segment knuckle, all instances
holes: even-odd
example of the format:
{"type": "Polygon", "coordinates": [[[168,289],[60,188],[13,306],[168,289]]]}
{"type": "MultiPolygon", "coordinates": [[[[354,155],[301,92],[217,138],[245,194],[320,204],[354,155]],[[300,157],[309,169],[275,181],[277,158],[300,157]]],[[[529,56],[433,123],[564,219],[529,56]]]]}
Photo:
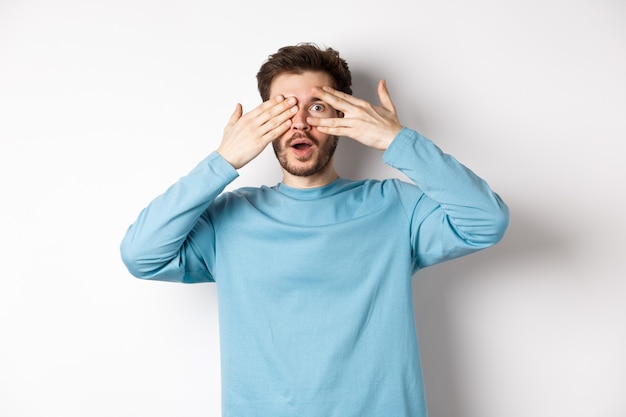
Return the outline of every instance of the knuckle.
{"type": "Polygon", "coordinates": [[[274,129],[278,127],[282,124],[282,121],[278,118],[274,117],[276,118],[269,119],[271,120],[268,122],[270,129],[274,129]]]}

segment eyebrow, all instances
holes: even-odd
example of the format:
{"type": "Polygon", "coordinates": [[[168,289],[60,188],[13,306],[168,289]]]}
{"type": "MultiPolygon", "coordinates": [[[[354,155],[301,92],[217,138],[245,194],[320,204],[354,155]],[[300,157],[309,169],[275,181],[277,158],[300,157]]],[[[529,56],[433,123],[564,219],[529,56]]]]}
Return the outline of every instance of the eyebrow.
{"type": "Polygon", "coordinates": [[[320,103],[328,104],[328,103],[316,97],[311,97],[308,101],[303,104],[309,105],[307,104],[320,103]]]}

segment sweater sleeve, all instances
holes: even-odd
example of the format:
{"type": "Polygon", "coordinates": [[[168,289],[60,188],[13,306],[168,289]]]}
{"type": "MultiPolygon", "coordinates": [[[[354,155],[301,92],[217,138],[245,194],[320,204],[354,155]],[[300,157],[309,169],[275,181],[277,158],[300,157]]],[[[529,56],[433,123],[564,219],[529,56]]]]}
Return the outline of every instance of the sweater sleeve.
{"type": "Polygon", "coordinates": [[[398,135],[383,155],[383,162],[400,170],[424,193],[415,201],[405,201],[406,197],[415,193],[399,193],[407,210],[411,223],[411,237],[415,269],[462,256],[493,245],[501,240],[509,224],[509,211],[507,206],[485,181],[450,155],[444,153],[428,139],[411,129],[404,128],[398,135]]]}
{"type": "Polygon", "coordinates": [[[131,274],[138,278],[190,283],[213,281],[204,256],[197,249],[191,234],[202,237],[204,242],[214,240],[213,228],[209,220],[203,215],[210,204],[239,173],[217,153],[213,152],[196,166],[191,172],[177,181],[142,210],[134,223],[128,228],[120,246],[122,260],[131,274]]]}

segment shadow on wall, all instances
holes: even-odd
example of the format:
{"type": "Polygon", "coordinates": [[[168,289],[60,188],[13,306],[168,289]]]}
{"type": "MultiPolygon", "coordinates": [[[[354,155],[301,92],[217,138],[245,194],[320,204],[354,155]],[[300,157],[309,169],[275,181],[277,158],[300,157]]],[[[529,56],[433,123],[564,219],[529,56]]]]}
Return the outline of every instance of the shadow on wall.
{"type": "Polygon", "coordinates": [[[485,285],[485,280],[495,280],[520,279],[514,275],[493,274],[494,270],[515,270],[516,266],[549,260],[559,262],[570,257],[571,240],[567,233],[555,229],[537,214],[532,214],[532,209],[519,207],[513,202],[507,202],[511,211],[511,223],[503,240],[496,245],[483,251],[421,270],[414,278],[413,298],[415,306],[415,318],[418,330],[430,414],[434,417],[440,416],[453,417],[465,417],[472,414],[463,399],[467,397],[462,391],[462,382],[468,378],[461,378],[460,362],[464,359],[462,338],[454,334],[455,325],[454,321],[459,312],[455,312],[454,295],[478,281],[485,285]]]}

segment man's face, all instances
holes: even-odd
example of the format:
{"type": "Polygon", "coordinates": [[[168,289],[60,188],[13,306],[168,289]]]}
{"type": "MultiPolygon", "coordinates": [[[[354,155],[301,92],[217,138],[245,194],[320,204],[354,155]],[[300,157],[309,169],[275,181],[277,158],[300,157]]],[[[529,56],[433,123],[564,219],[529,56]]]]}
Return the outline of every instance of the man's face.
{"type": "Polygon", "coordinates": [[[323,72],[305,72],[301,74],[283,74],[278,76],[273,80],[270,90],[270,98],[280,94],[286,97],[293,97],[297,98],[298,111],[292,119],[292,126],[284,135],[273,142],[274,151],[282,168],[291,175],[302,177],[312,176],[332,167],[330,163],[337,145],[338,138],[318,131],[316,127],[308,124],[306,118],[310,116],[315,117],[338,117],[338,112],[327,104],[312,95],[312,87],[333,86],[332,77],[323,72]]]}

